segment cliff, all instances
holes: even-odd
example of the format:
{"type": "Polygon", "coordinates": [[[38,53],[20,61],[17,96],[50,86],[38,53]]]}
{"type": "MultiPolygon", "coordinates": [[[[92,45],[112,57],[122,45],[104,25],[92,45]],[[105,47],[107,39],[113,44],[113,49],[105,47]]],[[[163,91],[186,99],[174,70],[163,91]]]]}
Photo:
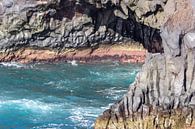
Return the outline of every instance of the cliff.
{"type": "MultiPolygon", "coordinates": [[[[148,1],[138,0],[134,1],[102,0],[100,1],[86,0],[17,0],[0,0],[0,7],[0,61],[20,61],[25,57],[18,57],[19,53],[23,52],[26,47],[34,50],[47,50],[52,51],[56,55],[60,52],[67,49],[88,48],[96,49],[100,44],[117,44],[127,42],[132,42],[139,47],[141,43],[149,52],[163,52],[161,41],[159,28],[163,24],[166,14],[162,9],[167,6],[165,1],[148,1]]],[[[67,57],[64,55],[63,56],[55,56],[57,57],[52,59],[54,60],[67,57]]],[[[24,55],[29,56],[27,53],[21,53],[24,55]]],[[[48,51],[43,53],[47,55],[48,51]]],[[[31,59],[35,61],[39,59],[31,59]]],[[[30,52],[34,54],[34,51],[30,52]]]]}
{"type": "MultiPolygon", "coordinates": [[[[142,128],[149,129],[154,128],[158,129],[164,128],[168,129],[173,128],[177,129],[182,128],[195,128],[194,119],[194,102],[195,104],[194,91],[194,36],[194,14],[195,2],[192,0],[95,0],[4,0],[0,0],[0,61],[21,61],[23,62],[49,60],[53,61],[66,58],[74,59],[86,57],[95,58],[100,55],[109,52],[110,56],[115,57],[116,55],[109,51],[103,51],[109,47],[99,47],[106,44],[109,45],[130,42],[139,47],[140,42],[148,52],[144,66],[134,82],[129,88],[128,93],[118,102],[100,116],[96,121],[95,128],[100,129],[104,128],[113,129],[117,128],[121,129],[126,128],[142,128]],[[96,48],[100,48],[100,53],[96,48]]],[[[118,52],[121,60],[125,55],[119,51],[118,52]]],[[[135,54],[129,54],[130,60],[135,54]]],[[[113,50],[112,46],[109,50],[113,50]]]]}
{"type": "Polygon", "coordinates": [[[107,110],[97,119],[95,126],[96,129],[158,129],[195,129],[195,115],[194,117],[195,109],[195,86],[194,76],[195,56],[195,14],[195,4],[194,0],[168,0],[167,2],[171,8],[169,8],[169,17],[166,21],[161,28],[161,34],[164,51],[164,53],[155,53],[157,54],[148,53],[145,63],[142,68],[141,72],[137,76],[135,82],[130,86],[128,91],[121,100],[117,102],[107,110]]]}
{"type": "MultiPolygon", "coordinates": [[[[150,42],[155,40],[159,41],[159,30],[150,26],[147,26],[147,24],[155,24],[152,26],[160,26],[160,23],[157,21],[153,23],[154,18],[149,22],[144,21],[145,25],[140,23],[136,14],[126,7],[125,3],[117,1],[85,1],[80,0],[76,1],[66,0],[1,0],[0,3],[0,49],[2,51],[7,51],[17,49],[21,47],[35,47],[44,48],[61,49],[66,48],[85,47],[89,47],[94,46],[103,42],[106,43],[110,43],[124,41],[129,39],[133,39],[142,43],[143,43],[146,48],[150,42]]],[[[142,12],[145,14],[138,14],[141,15],[148,15],[146,18],[140,16],[141,20],[146,19],[152,16],[146,14],[150,12],[142,12]]],[[[127,4],[133,4],[131,1],[127,4]]],[[[153,10],[156,11],[155,6],[153,10]]]]}

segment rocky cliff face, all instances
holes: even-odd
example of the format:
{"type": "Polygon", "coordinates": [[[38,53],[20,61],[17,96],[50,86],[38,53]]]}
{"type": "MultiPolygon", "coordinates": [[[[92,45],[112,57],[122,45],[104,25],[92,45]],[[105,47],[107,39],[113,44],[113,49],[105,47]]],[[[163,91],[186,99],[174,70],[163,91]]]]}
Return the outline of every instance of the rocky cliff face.
{"type": "Polygon", "coordinates": [[[91,47],[96,46],[102,43],[107,43],[122,42],[133,39],[133,40],[138,41],[143,44],[145,48],[152,52],[163,51],[161,45],[161,40],[159,31],[159,27],[163,24],[165,12],[163,10],[166,6],[166,0],[151,1],[141,0],[130,1],[106,0],[99,1],[87,0],[16,0],[0,0],[0,48],[1,52],[5,52],[15,50],[26,47],[30,47],[42,49],[43,48],[49,48],[59,50],[66,48],[91,47]]]}
{"type": "MultiPolygon", "coordinates": [[[[135,83],[131,85],[128,92],[123,99],[115,104],[101,116],[97,119],[95,128],[99,129],[106,128],[141,128],[149,129],[154,128],[158,129],[164,128],[168,129],[173,128],[177,129],[182,128],[195,128],[194,118],[195,90],[194,71],[195,56],[194,58],[195,37],[194,29],[195,13],[195,2],[192,0],[95,0],[5,0],[0,0],[0,49],[2,53],[13,51],[24,48],[43,49],[62,50],[66,48],[74,48],[93,47],[103,43],[123,42],[127,40],[134,40],[142,43],[144,47],[148,49],[149,53],[141,72],[137,76],[135,83]],[[161,28],[161,37],[160,34],[160,26],[161,28]]],[[[26,58],[27,55],[34,59],[31,51],[24,52],[22,58],[26,58]]],[[[13,54],[12,58],[17,58],[20,54],[13,54]]],[[[49,51],[45,51],[55,57],[56,53],[53,54],[49,51]]],[[[39,56],[39,53],[34,56],[39,56]]],[[[46,54],[43,52],[43,56],[46,54]]]]}
{"type": "Polygon", "coordinates": [[[167,3],[172,7],[169,11],[169,17],[161,29],[161,34],[164,51],[163,55],[159,53],[153,54],[149,53],[147,57],[146,61],[141,71],[138,75],[134,83],[129,87],[129,91],[120,101],[116,103],[109,109],[102,114],[97,120],[95,126],[96,129],[101,129],[105,128],[110,129],[176,129],[191,129],[195,128],[195,86],[195,76],[194,78],[195,67],[195,4],[194,0],[168,0],[167,3]]]}

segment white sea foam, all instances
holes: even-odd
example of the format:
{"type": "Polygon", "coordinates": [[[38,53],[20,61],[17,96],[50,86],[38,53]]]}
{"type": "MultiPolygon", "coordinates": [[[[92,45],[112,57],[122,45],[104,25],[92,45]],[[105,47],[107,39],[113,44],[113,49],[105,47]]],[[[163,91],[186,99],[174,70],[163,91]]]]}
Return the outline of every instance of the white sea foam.
{"type": "Polygon", "coordinates": [[[130,75],[134,75],[141,70],[137,69],[136,69],[130,73],[130,75]]]}
{"type": "Polygon", "coordinates": [[[13,67],[20,68],[27,67],[23,64],[22,64],[14,62],[3,62],[1,63],[0,64],[1,65],[2,65],[6,67],[13,67]]]}
{"type": "Polygon", "coordinates": [[[100,107],[75,107],[70,110],[71,116],[66,119],[70,119],[74,124],[74,125],[78,125],[76,126],[85,128],[90,129],[94,126],[94,120],[105,110],[109,108],[112,104],[107,105],[109,106],[103,107],[98,108],[100,107]]]}
{"type": "Polygon", "coordinates": [[[61,129],[65,126],[69,126],[65,124],[56,124],[50,123],[52,124],[48,124],[36,127],[33,127],[33,129],[61,129]]]}
{"type": "Polygon", "coordinates": [[[78,66],[77,61],[75,60],[71,60],[73,61],[68,61],[68,63],[69,63],[73,66],[78,66]]]}
{"type": "Polygon", "coordinates": [[[54,81],[50,81],[46,83],[43,84],[46,85],[55,85],[55,82],[54,81]]]}
{"type": "Polygon", "coordinates": [[[121,93],[127,91],[127,90],[120,89],[122,90],[120,90],[115,87],[111,87],[113,88],[110,88],[102,90],[97,91],[95,92],[103,93],[111,95],[113,95],[117,93],[121,93]]]}
{"type": "Polygon", "coordinates": [[[67,119],[69,119],[78,126],[82,127],[86,127],[91,128],[93,124],[93,121],[88,119],[90,118],[88,117],[92,118],[96,118],[98,115],[97,111],[98,112],[100,113],[101,112],[100,110],[102,109],[99,109],[91,107],[77,107],[79,108],[75,108],[71,109],[71,113],[72,115],[67,119]]]}
{"type": "Polygon", "coordinates": [[[102,74],[99,72],[90,71],[90,74],[93,75],[100,76],[102,74]]]}
{"type": "Polygon", "coordinates": [[[49,86],[59,89],[62,89],[69,90],[69,87],[66,87],[66,85],[71,83],[71,80],[65,79],[67,80],[54,81],[50,81],[46,83],[43,84],[49,86]]]}
{"type": "Polygon", "coordinates": [[[110,108],[113,104],[114,103],[111,103],[109,104],[105,107],[101,107],[101,108],[104,112],[105,110],[110,108]]]}
{"type": "Polygon", "coordinates": [[[121,99],[119,98],[122,97],[121,95],[126,92],[128,91],[125,89],[119,89],[115,87],[111,87],[113,88],[103,89],[105,90],[99,90],[95,92],[100,93],[106,96],[106,98],[112,99],[115,100],[121,99]]]}
{"type": "Polygon", "coordinates": [[[21,99],[19,100],[0,100],[0,106],[13,106],[19,108],[20,111],[20,109],[23,110],[29,110],[37,112],[47,112],[52,110],[56,108],[57,105],[44,103],[36,100],[21,99]]]}

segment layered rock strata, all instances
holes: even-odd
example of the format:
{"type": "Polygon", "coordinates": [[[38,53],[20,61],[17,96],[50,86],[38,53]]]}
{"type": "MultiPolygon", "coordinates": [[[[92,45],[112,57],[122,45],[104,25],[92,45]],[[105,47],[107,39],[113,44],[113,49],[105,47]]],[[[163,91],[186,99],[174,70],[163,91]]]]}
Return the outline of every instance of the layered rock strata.
{"type": "Polygon", "coordinates": [[[164,54],[158,53],[154,54],[148,53],[146,61],[141,70],[137,76],[135,81],[129,88],[128,92],[121,100],[117,102],[107,110],[96,120],[95,129],[194,129],[195,127],[195,75],[194,77],[195,67],[195,4],[194,0],[169,0],[169,4],[173,7],[168,19],[161,29],[161,34],[164,51],[164,54]]]}
{"type": "Polygon", "coordinates": [[[22,48],[16,51],[12,52],[10,52],[0,53],[0,62],[13,62],[25,63],[46,62],[50,62],[65,61],[67,62],[72,61],[76,61],[82,63],[94,63],[99,62],[97,63],[104,62],[110,62],[131,63],[144,63],[145,58],[146,54],[146,49],[145,51],[142,45],[138,46],[134,43],[129,44],[129,43],[125,44],[123,43],[121,44],[107,44],[101,45],[96,48],[69,48],[59,51],[54,50],[50,49],[42,49],[26,48],[22,48]]]}

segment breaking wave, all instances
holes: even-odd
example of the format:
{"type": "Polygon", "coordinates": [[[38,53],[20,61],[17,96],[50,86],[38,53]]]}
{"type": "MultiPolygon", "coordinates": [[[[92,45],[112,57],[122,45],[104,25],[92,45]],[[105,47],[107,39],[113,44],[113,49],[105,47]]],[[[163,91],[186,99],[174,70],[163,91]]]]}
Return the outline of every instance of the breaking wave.
{"type": "Polygon", "coordinates": [[[25,65],[13,62],[8,63],[0,63],[0,92],[0,128],[28,128],[39,129],[43,128],[62,129],[92,129],[95,120],[101,113],[112,105],[115,101],[120,99],[127,90],[130,82],[133,81],[139,67],[135,67],[130,65],[111,64],[95,65],[84,64],[76,65],[76,62],[68,62],[71,64],[37,64],[30,66],[32,65],[25,65]]]}
{"type": "Polygon", "coordinates": [[[56,108],[57,106],[58,105],[49,104],[38,101],[30,100],[26,99],[22,99],[20,100],[1,100],[0,103],[0,107],[5,107],[9,106],[11,108],[15,108],[19,110],[29,110],[37,112],[46,112],[56,108]]]}
{"type": "Polygon", "coordinates": [[[3,62],[1,63],[0,64],[1,65],[7,67],[11,67],[22,68],[26,67],[26,65],[15,62],[3,62]]]}

